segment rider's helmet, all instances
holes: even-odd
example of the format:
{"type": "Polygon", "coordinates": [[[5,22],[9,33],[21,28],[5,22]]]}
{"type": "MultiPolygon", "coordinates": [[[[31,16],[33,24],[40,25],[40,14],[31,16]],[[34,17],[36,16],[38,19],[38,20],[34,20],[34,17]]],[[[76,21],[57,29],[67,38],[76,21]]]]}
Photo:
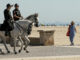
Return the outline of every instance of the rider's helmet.
{"type": "Polygon", "coordinates": [[[8,7],[12,7],[14,5],[8,4],[6,5],[7,9],[8,7]]]}
{"type": "Polygon", "coordinates": [[[15,7],[19,7],[19,6],[16,2],[15,7]]]}

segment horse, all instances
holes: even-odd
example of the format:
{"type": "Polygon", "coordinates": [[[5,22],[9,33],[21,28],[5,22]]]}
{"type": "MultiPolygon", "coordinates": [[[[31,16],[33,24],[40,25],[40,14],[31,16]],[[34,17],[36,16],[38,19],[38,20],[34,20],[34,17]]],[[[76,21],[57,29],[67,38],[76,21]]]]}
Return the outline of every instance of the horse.
{"type": "MultiPolygon", "coordinates": [[[[29,51],[27,50],[27,48],[30,42],[29,38],[28,38],[28,35],[30,35],[32,30],[32,26],[34,25],[35,27],[40,27],[38,26],[38,14],[33,14],[27,17],[26,19],[24,19],[24,21],[33,22],[28,26],[28,29],[26,29],[26,26],[24,25],[24,28],[23,28],[23,34],[21,35],[21,39],[23,39],[22,41],[23,41],[24,44],[25,46],[24,49],[26,51],[27,54],[29,51]],[[27,35],[26,32],[27,32],[27,35]]],[[[23,43],[20,50],[19,50],[19,54],[22,51],[23,43]]],[[[22,24],[22,22],[18,21],[18,24],[21,26],[23,26],[23,25],[20,25],[20,24],[22,24]]],[[[24,24],[24,23],[23,23],[24,24]]]]}
{"type": "MultiPolygon", "coordinates": [[[[31,14],[29,19],[28,18],[23,20],[19,20],[19,21],[14,22],[14,29],[11,31],[11,38],[10,38],[11,42],[13,42],[14,45],[14,53],[17,54],[17,51],[16,51],[16,42],[18,38],[19,41],[21,42],[21,46],[19,50],[20,53],[23,47],[23,41],[25,45],[24,49],[27,52],[28,52],[27,49],[26,49],[29,43],[30,43],[30,40],[29,40],[28,36],[31,32],[32,31],[32,25],[33,23],[35,24],[34,26],[36,27],[38,27],[38,20],[34,18],[37,18],[37,17],[35,17],[35,14],[33,14],[33,16],[31,14]],[[34,17],[33,16],[34,16],[34,17]]],[[[4,35],[5,32],[4,31],[0,31],[0,38],[1,38],[1,40],[3,41],[3,43],[7,51],[7,53],[10,53],[10,52],[6,44],[6,36],[4,35]]]]}

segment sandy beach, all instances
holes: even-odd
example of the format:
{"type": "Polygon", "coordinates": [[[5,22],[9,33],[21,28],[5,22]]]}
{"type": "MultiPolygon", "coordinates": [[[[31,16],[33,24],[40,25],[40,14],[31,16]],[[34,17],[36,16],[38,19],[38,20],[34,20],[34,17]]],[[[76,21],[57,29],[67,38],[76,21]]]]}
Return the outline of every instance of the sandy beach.
{"type": "MultiPolygon", "coordinates": [[[[37,28],[35,27],[33,27],[31,35],[28,37],[39,37],[39,32],[36,31],[41,30],[55,30],[54,37],[54,42],[56,46],[65,45],[70,45],[69,37],[66,36],[67,30],[68,30],[68,26],[41,26],[37,28]]],[[[76,29],[77,29],[77,33],[76,33],[74,41],[75,45],[78,45],[79,47],[80,43],[80,26],[77,26],[76,29]]]]}
{"type": "MultiPolygon", "coordinates": [[[[38,30],[55,30],[54,37],[53,35],[54,39],[55,46],[29,46],[28,49],[30,52],[31,53],[25,53],[25,51],[23,51],[19,54],[17,54],[17,56],[13,53],[13,49],[11,47],[10,48],[8,44],[8,46],[11,52],[10,54],[6,54],[4,57],[4,55],[0,55],[0,59],[1,58],[0,60],[4,60],[7,59],[8,60],[12,60],[10,59],[15,60],[80,60],[80,32],[79,28],[80,28],[79,26],[76,27],[77,31],[76,35],[74,40],[75,46],[69,46],[70,44],[69,39],[70,38],[66,36],[66,34],[68,27],[66,26],[48,26],[44,27],[46,26],[42,26],[37,28],[35,27],[33,27],[31,35],[28,37],[39,37],[39,33],[38,30]]],[[[5,50],[3,45],[0,45],[0,46],[3,50],[4,51],[6,52],[6,50],[5,50]]],[[[17,49],[19,49],[18,47],[17,49]]]]}

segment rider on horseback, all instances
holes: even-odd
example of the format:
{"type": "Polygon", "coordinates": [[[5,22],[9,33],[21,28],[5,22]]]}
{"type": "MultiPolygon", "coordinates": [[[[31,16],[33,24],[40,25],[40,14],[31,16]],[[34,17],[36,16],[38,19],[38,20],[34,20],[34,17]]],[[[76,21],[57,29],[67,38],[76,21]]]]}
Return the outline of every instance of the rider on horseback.
{"type": "Polygon", "coordinates": [[[21,15],[19,8],[19,5],[17,4],[16,3],[14,7],[16,8],[13,10],[13,15],[14,21],[17,21],[21,19],[22,18],[23,18],[21,15]]]}
{"type": "Polygon", "coordinates": [[[7,36],[11,37],[11,35],[10,31],[12,31],[14,27],[12,21],[13,20],[11,14],[10,10],[13,5],[7,4],[6,7],[7,7],[4,11],[4,18],[5,18],[4,22],[2,26],[4,29],[6,37],[7,36]]]}

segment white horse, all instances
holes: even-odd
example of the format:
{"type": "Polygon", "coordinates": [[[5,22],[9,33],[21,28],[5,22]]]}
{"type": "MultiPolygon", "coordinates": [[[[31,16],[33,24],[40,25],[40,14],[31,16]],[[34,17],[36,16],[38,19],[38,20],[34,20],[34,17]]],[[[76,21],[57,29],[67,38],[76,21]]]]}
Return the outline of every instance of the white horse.
{"type": "MultiPolygon", "coordinates": [[[[20,52],[21,52],[23,45],[24,42],[25,46],[24,51],[25,49],[27,53],[28,52],[27,49],[27,47],[30,42],[29,38],[28,40],[28,35],[31,33],[32,27],[33,22],[37,28],[38,26],[38,20],[36,16],[36,14],[34,14],[29,16],[24,20],[20,20],[16,22],[14,22],[14,28],[11,32],[11,38],[10,39],[12,43],[13,41],[14,47],[14,53],[17,54],[16,48],[16,44],[17,38],[21,43],[21,47],[19,51],[20,52]],[[23,40],[22,41],[22,39],[23,39],[23,40]]],[[[0,37],[2,40],[7,51],[7,53],[11,53],[10,52],[6,44],[6,39],[5,32],[4,31],[0,31],[0,37]]]]}
{"type": "MultiPolygon", "coordinates": [[[[22,51],[23,43],[25,44],[24,50],[28,53],[29,51],[27,50],[27,48],[30,42],[30,40],[28,39],[28,35],[31,34],[31,31],[32,31],[32,25],[33,25],[33,22],[35,27],[38,27],[38,14],[34,14],[27,17],[24,21],[28,21],[28,23],[30,23],[30,24],[28,24],[28,27],[26,25],[24,25],[25,22],[18,21],[18,25],[20,25],[20,27],[22,27],[23,30],[23,34],[21,35],[21,39],[23,39],[22,41],[24,42],[22,43],[21,49],[19,50],[19,54],[22,51]],[[31,22],[31,23],[30,22],[31,22]],[[21,25],[20,24],[21,24],[21,25]],[[27,32],[27,33],[26,32],[27,32]]],[[[20,39],[19,40],[20,40],[20,39]]]]}

